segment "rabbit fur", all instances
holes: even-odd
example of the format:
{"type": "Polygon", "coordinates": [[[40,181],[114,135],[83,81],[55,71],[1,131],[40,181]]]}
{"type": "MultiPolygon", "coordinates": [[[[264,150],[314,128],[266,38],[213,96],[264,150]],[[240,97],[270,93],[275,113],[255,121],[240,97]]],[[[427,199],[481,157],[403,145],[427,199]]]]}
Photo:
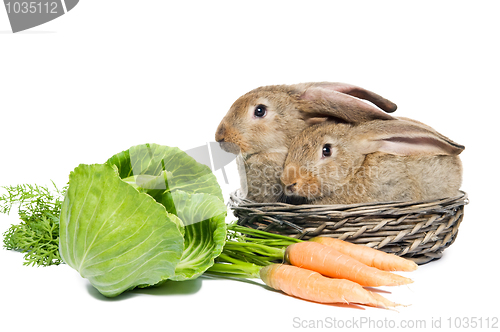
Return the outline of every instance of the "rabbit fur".
{"type": "Polygon", "coordinates": [[[397,107],[394,103],[372,92],[353,85],[342,83],[318,82],[320,83],[303,83],[292,85],[276,85],[259,87],[245,94],[236,100],[218,126],[215,137],[224,150],[241,155],[237,160],[241,181],[241,188],[247,198],[256,202],[271,202],[286,201],[293,202],[297,197],[285,196],[280,179],[290,143],[306,127],[326,121],[353,123],[359,123],[376,119],[385,120],[393,120],[392,116],[386,113],[395,111],[397,107]],[[359,99],[365,99],[373,104],[367,103],[359,99]]]}
{"type": "Polygon", "coordinates": [[[428,126],[415,120],[404,118],[397,118],[389,121],[375,120],[358,124],[340,123],[325,123],[309,127],[302,131],[292,143],[286,159],[284,171],[281,178],[287,195],[305,198],[310,204],[346,204],[370,202],[376,202],[430,200],[458,195],[462,179],[462,165],[458,155],[463,151],[464,147],[452,141],[428,126]]]}

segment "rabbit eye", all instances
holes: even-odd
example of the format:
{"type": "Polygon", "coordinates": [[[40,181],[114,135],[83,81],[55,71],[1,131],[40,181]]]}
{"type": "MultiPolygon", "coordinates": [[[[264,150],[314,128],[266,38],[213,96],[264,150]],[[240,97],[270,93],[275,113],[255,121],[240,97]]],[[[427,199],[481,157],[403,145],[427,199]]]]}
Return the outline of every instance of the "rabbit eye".
{"type": "Polygon", "coordinates": [[[327,144],[323,146],[322,152],[322,156],[325,157],[330,157],[332,154],[332,150],[330,145],[328,144],[327,144]]]}
{"type": "Polygon", "coordinates": [[[265,105],[257,105],[254,111],[254,115],[255,117],[259,117],[261,118],[265,117],[267,113],[267,109],[265,105]]]}

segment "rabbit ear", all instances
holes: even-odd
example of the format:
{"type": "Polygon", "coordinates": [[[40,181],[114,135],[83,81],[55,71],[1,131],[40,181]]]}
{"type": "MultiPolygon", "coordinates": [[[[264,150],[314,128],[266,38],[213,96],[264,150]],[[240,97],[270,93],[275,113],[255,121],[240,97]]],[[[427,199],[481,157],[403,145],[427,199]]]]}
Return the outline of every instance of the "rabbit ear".
{"type": "Polygon", "coordinates": [[[465,147],[456,143],[427,126],[412,120],[400,119],[390,121],[378,121],[367,124],[367,128],[362,130],[362,134],[358,136],[358,143],[363,154],[367,154],[377,152],[381,152],[389,154],[405,156],[414,155],[457,155],[461,153],[465,147]]]}
{"type": "Polygon", "coordinates": [[[320,88],[345,94],[366,100],[371,102],[387,113],[391,113],[397,110],[397,105],[392,102],[373,92],[357,86],[349,84],[336,82],[337,83],[327,82],[320,82],[318,83],[310,83],[311,87],[316,88],[320,88]]]}
{"type": "Polygon", "coordinates": [[[323,82],[319,83],[307,83],[294,86],[300,91],[299,99],[305,103],[301,110],[306,113],[306,118],[329,117],[333,117],[349,123],[356,123],[379,119],[389,120],[395,118],[381,111],[390,112],[395,112],[397,105],[373,92],[356,86],[343,83],[336,83],[323,82]],[[357,99],[360,98],[371,102],[381,109],[357,99]]]}

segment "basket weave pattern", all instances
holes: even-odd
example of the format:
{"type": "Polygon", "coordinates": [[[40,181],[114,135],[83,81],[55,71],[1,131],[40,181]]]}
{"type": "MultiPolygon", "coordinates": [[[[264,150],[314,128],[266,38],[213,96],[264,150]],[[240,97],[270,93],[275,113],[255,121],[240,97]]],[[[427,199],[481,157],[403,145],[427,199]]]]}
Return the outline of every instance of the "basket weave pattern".
{"type": "Polygon", "coordinates": [[[231,194],[228,205],[233,211],[240,225],[294,237],[306,240],[316,236],[328,236],[371,247],[400,256],[411,259],[420,265],[441,257],[443,250],[450,246],[456,239],[459,227],[464,215],[464,207],[468,202],[467,194],[463,191],[456,197],[428,201],[414,202],[400,202],[353,204],[345,205],[293,205],[282,203],[256,203],[241,197],[238,190],[231,194]]]}

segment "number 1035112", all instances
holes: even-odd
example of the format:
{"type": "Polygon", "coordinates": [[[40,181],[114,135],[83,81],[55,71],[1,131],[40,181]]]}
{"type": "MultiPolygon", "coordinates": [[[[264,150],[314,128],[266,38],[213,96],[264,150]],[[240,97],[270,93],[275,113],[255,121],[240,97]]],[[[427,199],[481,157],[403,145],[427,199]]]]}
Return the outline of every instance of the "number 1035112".
{"type": "Polygon", "coordinates": [[[8,14],[14,13],[17,14],[58,14],[58,2],[39,2],[35,1],[27,2],[19,2],[11,1],[5,3],[8,14]]]}
{"type": "Polygon", "coordinates": [[[479,317],[457,317],[451,318],[451,317],[447,319],[449,328],[473,328],[471,329],[480,328],[492,328],[497,329],[499,328],[498,323],[499,320],[498,317],[485,317],[487,318],[479,317]]]}

